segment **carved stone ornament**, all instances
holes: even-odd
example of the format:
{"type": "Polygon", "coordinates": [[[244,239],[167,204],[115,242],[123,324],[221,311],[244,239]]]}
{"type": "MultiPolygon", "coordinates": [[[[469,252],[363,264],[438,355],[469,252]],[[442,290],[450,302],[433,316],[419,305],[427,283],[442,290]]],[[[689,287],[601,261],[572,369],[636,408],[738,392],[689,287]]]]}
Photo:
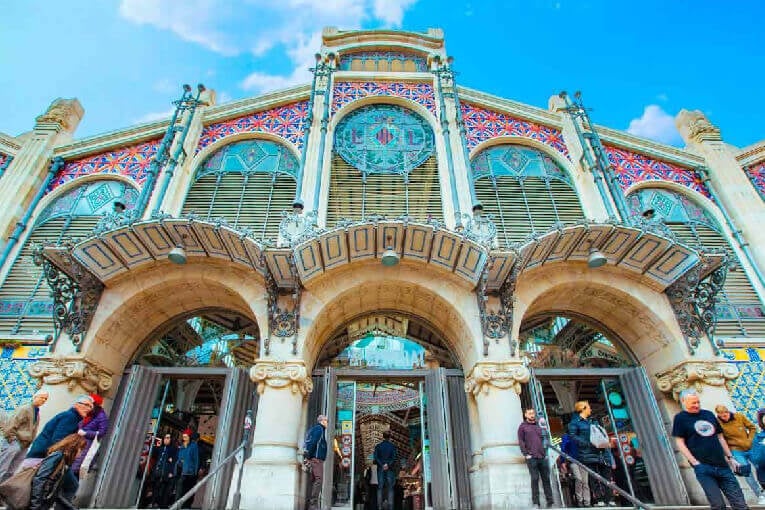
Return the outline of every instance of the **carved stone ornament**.
{"type": "Polygon", "coordinates": [[[28,371],[32,377],[40,379],[42,383],[50,385],[66,384],[71,391],[78,385],[88,392],[106,393],[112,386],[112,373],[95,363],[85,358],[79,357],[52,357],[42,358],[29,366],[28,371]]]}
{"type": "Polygon", "coordinates": [[[657,374],[657,388],[664,393],[671,393],[676,401],[681,391],[691,388],[699,392],[703,391],[703,386],[723,386],[739,376],[739,370],[734,364],[718,361],[687,361],[665,372],[657,374]]]}
{"type": "Polygon", "coordinates": [[[676,118],[676,125],[681,132],[685,131],[688,140],[694,141],[698,143],[706,141],[721,141],[720,129],[712,124],[705,115],[704,113],[698,110],[689,111],[683,109],[678,114],[676,118]]]}
{"type": "Polygon", "coordinates": [[[521,394],[521,384],[527,382],[530,378],[530,373],[527,367],[519,362],[482,362],[476,364],[465,381],[465,391],[475,396],[481,393],[487,394],[491,388],[506,390],[512,388],[517,394],[521,394]]]}
{"type": "Polygon", "coordinates": [[[286,361],[272,360],[259,360],[250,370],[250,377],[253,382],[257,383],[257,392],[262,395],[265,390],[266,386],[277,389],[289,387],[293,394],[300,392],[304,397],[313,390],[313,384],[303,361],[299,360],[286,361]]]}
{"type": "Polygon", "coordinates": [[[36,118],[37,124],[56,124],[67,130],[72,127],[73,118],[77,118],[82,117],[83,113],[82,107],[77,99],[68,99],[58,98],[51,103],[46,112],[36,118]]]}

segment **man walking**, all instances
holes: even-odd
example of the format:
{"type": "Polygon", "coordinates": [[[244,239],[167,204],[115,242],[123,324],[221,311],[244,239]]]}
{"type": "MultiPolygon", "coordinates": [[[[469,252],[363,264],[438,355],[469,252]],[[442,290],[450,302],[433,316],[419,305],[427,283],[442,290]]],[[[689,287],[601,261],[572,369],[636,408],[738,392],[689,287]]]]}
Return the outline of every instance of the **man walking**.
{"type": "Polygon", "coordinates": [[[541,479],[546,502],[546,508],[551,508],[553,504],[552,492],[544,442],[544,432],[541,426],[537,423],[535,409],[529,408],[524,411],[524,421],[520,424],[517,434],[521,451],[525,458],[531,479],[532,502],[535,508],[540,508],[539,481],[541,479]]]}
{"type": "Polygon", "coordinates": [[[152,478],[153,484],[151,506],[159,508],[166,508],[170,503],[173,497],[172,490],[176,480],[174,476],[178,459],[178,449],[173,443],[172,436],[169,432],[164,435],[161,445],[154,452],[156,459],[152,474],[152,478]]]}
{"type": "Polygon", "coordinates": [[[304,457],[308,464],[311,478],[311,487],[308,510],[320,510],[320,503],[319,499],[322,487],[323,473],[323,465],[326,458],[327,450],[327,444],[325,435],[328,419],[324,414],[317,417],[317,423],[307,432],[304,448],[305,452],[304,457]]]}
{"type": "Polygon", "coordinates": [[[394,488],[396,477],[394,466],[397,456],[396,448],[390,440],[391,436],[390,430],[385,430],[382,435],[384,440],[379,443],[375,446],[373,457],[378,467],[378,490],[377,494],[378,510],[393,510],[394,506],[394,488]],[[383,507],[383,501],[387,503],[383,507]]]}
{"type": "Polygon", "coordinates": [[[672,434],[675,438],[678,449],[691,465],[697,480],[700,484],[711,506],[711,510],[725,510],[724,494],[733,510],[748,510],[743,493],[731,469],[738,466],[724,438],[722,429],[715,416],[711,411],[701,409],[699,397],[695,391],[689,389],[681,392],[680,401],[684,410],[674,416],[672,434]]]}
{"type": "MultiPolygon", "coordinates": [[[[745,465],[750,464],[750,452],[752,445],[753,439],[757,432],[756,426],[742,413],[732,413],[725,405],[716,405],[715,412],[723,432],[723,435],[729,447],[734,458],[738,464],[745,465]]],[[[761,497],[760,487],[754,475],[754,470],[745,479],[756,496],[761,497]]]]}
{"type": "Polygon", "coordinates": [[[0,424],[0,479],[0,483],[12,475],[23,459],[27,449],[37,433],[39,422],[39,409],[47,400],[49,396],[48,391],[40,390],[34,394],[31,403],[18,407],[15,412],[0,424]]]}

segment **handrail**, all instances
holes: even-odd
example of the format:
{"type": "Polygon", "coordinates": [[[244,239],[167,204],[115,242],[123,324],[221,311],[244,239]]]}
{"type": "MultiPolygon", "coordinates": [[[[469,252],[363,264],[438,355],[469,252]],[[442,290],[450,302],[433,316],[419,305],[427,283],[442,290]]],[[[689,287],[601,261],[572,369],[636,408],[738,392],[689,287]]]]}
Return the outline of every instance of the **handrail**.
{"type": "Polygon", "coordinates": [[[239,470],[236,491],[233,496],[232,501],[232,510],[238,510],[241,499],[241,485],[244,463],[247,457],[246,453],[249,440],[250,432],[252,428],[252,410],[248,410],[245,417],[244,431],[243,438],[239,446],[221,461],[218,465],[199,481],[185,494],[169,507],[169,510],[179,510],[183,504],[196,494],[196,493],[210,478],[217,475],[220,470],[224,467],[241,451],[245,452],[239,470]]]}
{"type": "Polygon", "coordinates": [[[578,465],[588,472],[588,474],[603,483],[611,489],[617,492],[633,504],[635,507],[648,510],[652,509],[654,507],[639,500],[621,488],[619,486],[603,477],[595,471],[591,469],[581,462],[565,453],[553,445],[548,445],[548,447],[564,457],[565,459],[578,465]]]}

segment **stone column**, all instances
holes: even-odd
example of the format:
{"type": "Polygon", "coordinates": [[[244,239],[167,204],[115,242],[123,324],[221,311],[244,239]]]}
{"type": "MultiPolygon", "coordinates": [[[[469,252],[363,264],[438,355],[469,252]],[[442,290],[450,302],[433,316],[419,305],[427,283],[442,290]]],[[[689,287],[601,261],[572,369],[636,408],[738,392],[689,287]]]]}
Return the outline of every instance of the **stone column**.
{"type": "Polygon", "coordinates": [[[241,508],[248,509],[277,510],[297,508],[300,475],[297,455],[301,436],[300,425],[303,400],[312,389],[312,382],[303,360],[280,361],[260,358],[251,369],[250,376],[257,386],[260,397],[254,431],[252,456],[245,462],[245,471],[242,492],[241,508]]]}
{"type": "Polygon", "coordinates": [[[49,392],[49,399],[40,409],[40,421],[41,427],[55,415],[71,407],[78,395],[96,393],[107,396],[113,385],[113,374],[95,362],[87,358],[78,356],[43,357],[28,367],[31,376],[39,380],[41,388],[49,392]]]}
{"type": "MultiPolygon", "coordinates": [[[[721,404],[732,407],[732,399],[726,385],[740,374],[735,365],[718,360],[691,360],[682,362],[670,369],[656,375],[657,388],[662,392],[672,396],[673,400],[678,401],[678,411],[682,409],[678,400],[680,392],[689,388],[697,391],[700,399],[702,408],[713,412],[716,405],[721,404]]],[[[692,468],[685,458],[674,446],[674,440],[671,436],[671,419],[668,432],[680,470],[692,504],[705,505],[709,503],[696,479],[692,468]]]]}
{"type": "MultiPolygon", "coordinates": [[[[37,117],[34,128],[6,170],[0,190],[0,204],[4,204],[0,211],[0,249],[2,249],[17,223],[23,216],[38,189],[44,181],[52,157],[54,147],[69,142],[84,114],[84,110],[77,99],[65,99],[59,98],[52,102],[44,114],[37,117]]],[[[22,246],[20,241],[17,246],[22,246]]]]}
{"type": "Polygon", "coordinates": [[[678,130],[690,149],[704,157],[709,170],[708,175],[710,183],[721,204],[730,215],[736,228],[740,230],[744,240],[751,245],[750,250],[755,261],[761,271],[765,271],[765,230],[757,226],[765,223],[765,205],[736,158],[736,149],[724,143],[719,129],[710,122],[701,111],[680,110],[675,120],[678,130]]]}
{"type": "Polygon", "coordinates": [[[501,508],[506,509],[526,509],[531,507],[529,476],[525,462],[518,445],[517,430],[522,420],[522,412],[520,400],[521,384],[529,380],[530,374],[527,368],[517,359],[498,362],[480,362],[475,365],[466,379],[465,388],[470,397],[476,404],[480,423],[481,451],[480,483],[475,484],[482,492],[473,494],[474,508],[477,510],[501,508]]]}

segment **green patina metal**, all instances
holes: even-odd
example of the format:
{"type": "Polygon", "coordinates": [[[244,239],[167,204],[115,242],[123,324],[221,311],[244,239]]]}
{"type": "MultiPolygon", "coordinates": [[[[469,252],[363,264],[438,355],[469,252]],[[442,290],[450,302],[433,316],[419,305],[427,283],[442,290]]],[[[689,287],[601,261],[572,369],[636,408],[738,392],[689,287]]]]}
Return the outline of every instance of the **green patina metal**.
{"type": "Polygon", "coordinates": [[[508,145],[494,146],[480,152],[471,163],[473,181],[486,177],[496,178],[503,177],[510,177],[522,180],[529,177],[537,177],[543,179],[555,179],[573,186],[570,178],[566,172],[553,161],[550,157],[535,149],[520,145],[508,145]]]}
{"type": "Polygon", "coordinates": [[[231,143],[212,154],[198,169],[195,180],[212,174],[216,175],[230,173],[250,174],[257,173],[283,174],[297,178],[300,167],[297,159],[291,151],[283,145],[269,140],[254,139],[231,143]]]}

